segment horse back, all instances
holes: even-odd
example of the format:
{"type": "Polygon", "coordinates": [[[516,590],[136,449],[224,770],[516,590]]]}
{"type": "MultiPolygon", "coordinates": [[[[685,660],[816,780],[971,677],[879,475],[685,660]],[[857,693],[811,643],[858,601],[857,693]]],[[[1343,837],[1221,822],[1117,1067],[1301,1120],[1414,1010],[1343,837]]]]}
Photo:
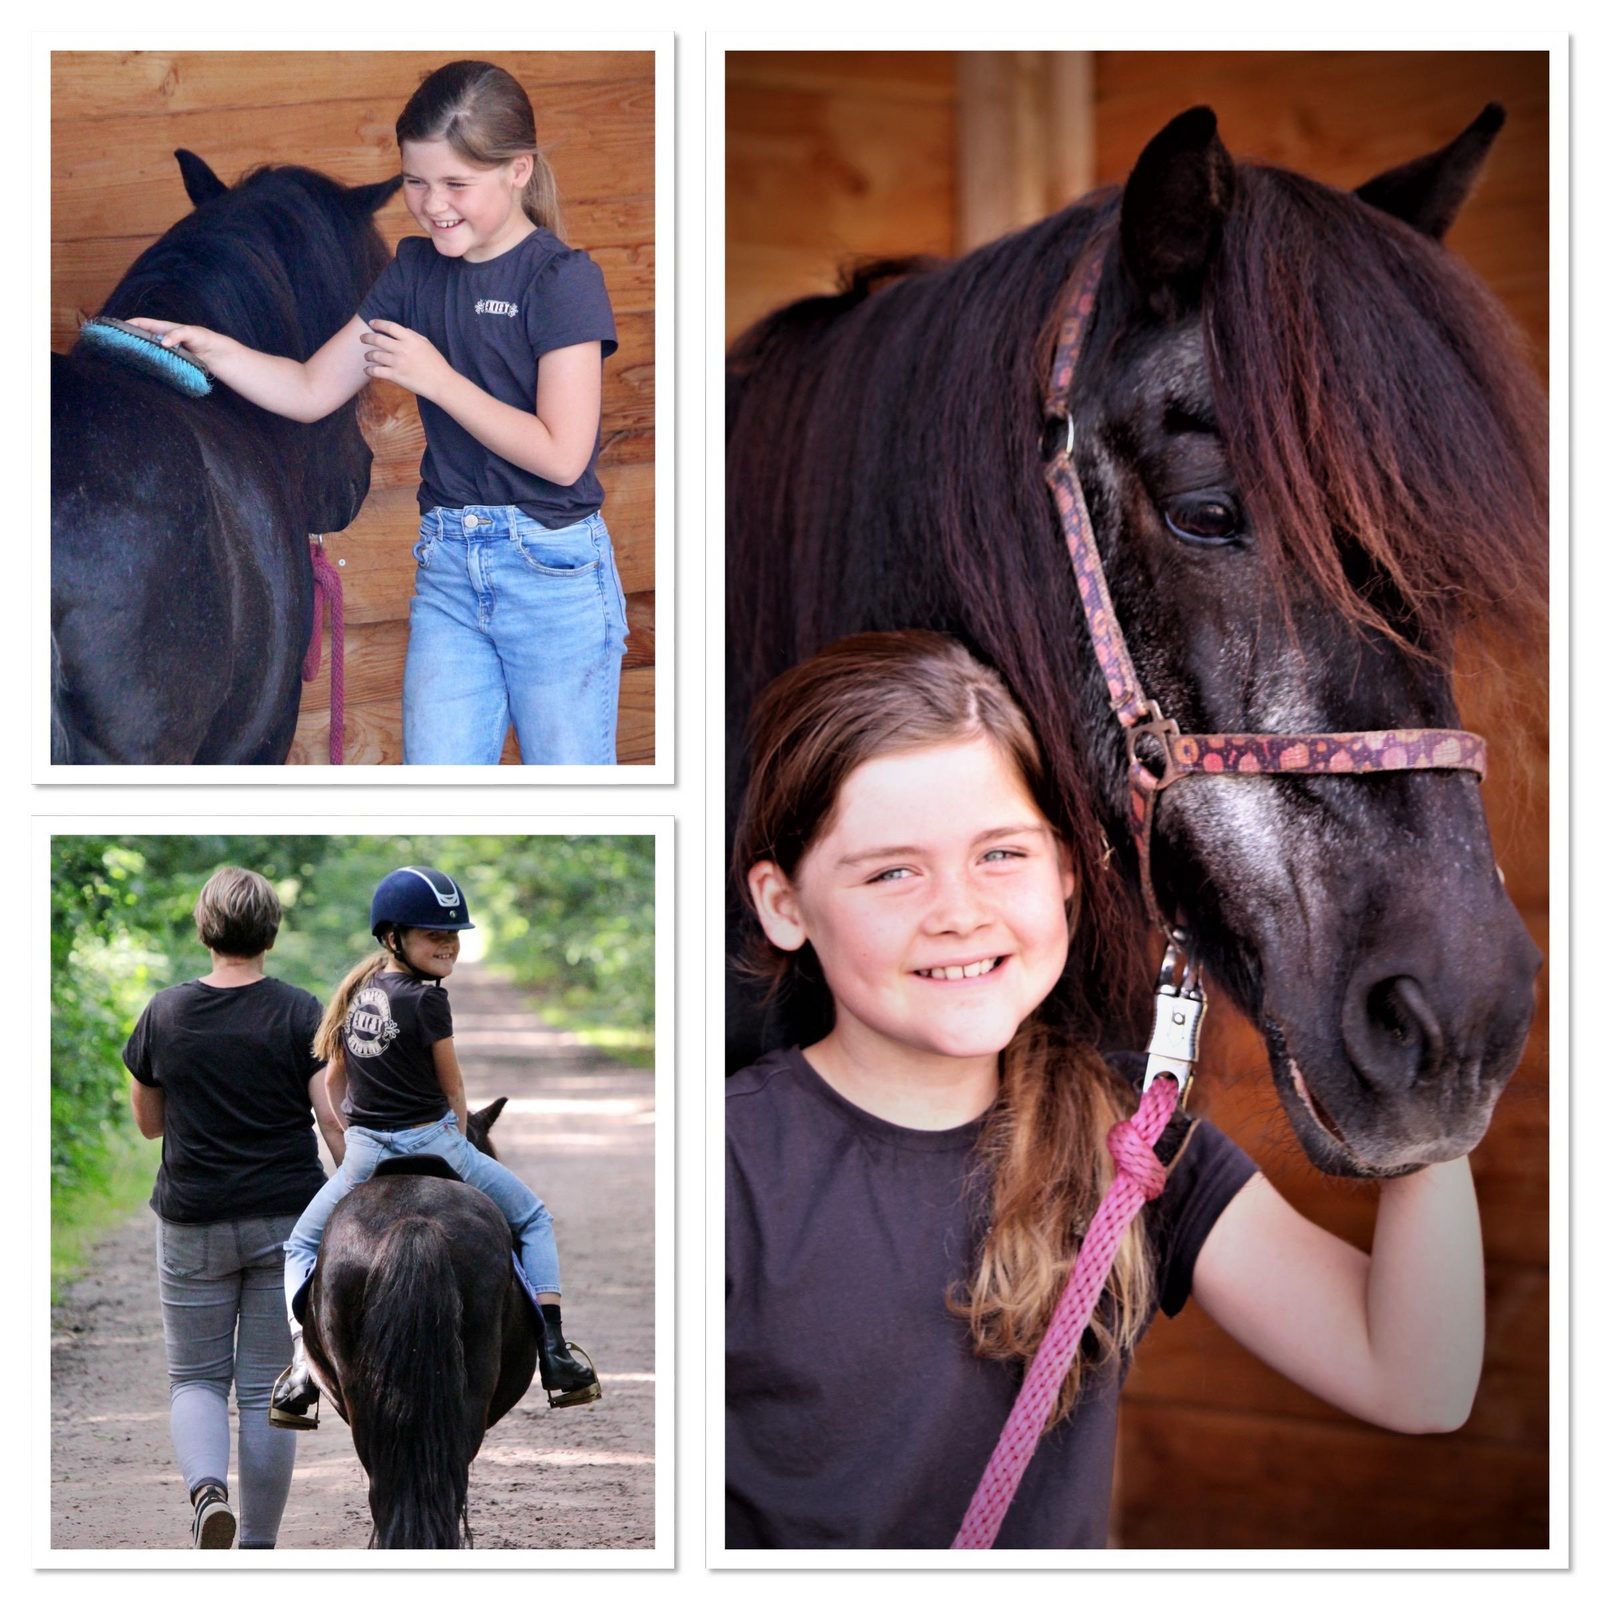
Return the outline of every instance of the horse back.
{"type": "Polygon", "coordinates": [[[468,1184],[429,1177],[376,1177],[358,1186],[335,1209],[325,1232],[306,1320],[307,1351],[329,1380],[327,1392],[349,1421],[345,1392],[349,1374],[366,1341],[365,1315],[369,1284],[386,1238],[397,1225],[421,1219],[437,1221],[449,1242],[449,1272],[460,1300],[462,1342],[475,1413],[491,1425],[526,1392],[535,1364],[534,1315],[517,1285],[510,1265],[514,1242],[508,1222],[491,1200],[468,1184]]]}

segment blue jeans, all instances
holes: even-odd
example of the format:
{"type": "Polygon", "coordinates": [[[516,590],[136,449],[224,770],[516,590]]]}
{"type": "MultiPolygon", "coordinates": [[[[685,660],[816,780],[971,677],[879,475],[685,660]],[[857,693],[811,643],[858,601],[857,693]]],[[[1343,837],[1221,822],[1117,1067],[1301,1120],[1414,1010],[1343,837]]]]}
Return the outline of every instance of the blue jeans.
{"type": "Polygon", "coordinates": [[[157,1221],[156,1249],[170,1395],[170,1426],[178,1463],[190,1494],[205,1480],[227,1485],[229,1454],[229,1390],[236,1389],[239,1422],[238,1505],[240,1547],[272,1547],[276,1541],[295,1461],[295,1434],[268,1426],[267,1414],[273,1382],[291,1356],[279,1300],[285,1244],[294,1219],[290,1215],[191,1225],[157,1221]]]}
{"type": "Polygon", "coordinates": [[[497,1161],[474,1148],[461,1133],[453,1111],[441,1121],[410,1129],[376,1130],[352,1125],[346,1131],[345,1159],[300,1216],[285,1247],[283,1287],[290,1310],[290,1327],[297,1330],[292,1308],[295,1294],[312,1271],[327,1222],[337,1204],[357,1185],[367,1180],[381,1161],[392,1156],[424,1154],[442,1156],[461,1177],[488,1196],[505,1215],[515,1236],[517,1253],[535,1293],[559,1293],[559,1267],[552,1219],[541,1201],[521,1180],[497,1161]]]}
{"type": "Polygon", "coordinates": [[[548,529],[511,505],[429,510],[421,522],[403,694],[404,758],[407,764],[497,764],[509,725],[514,724],[525,765],[614,765],[620,668],[627,634],[624,599],[606,526],[599,513],[564,528],[548,529]]]}

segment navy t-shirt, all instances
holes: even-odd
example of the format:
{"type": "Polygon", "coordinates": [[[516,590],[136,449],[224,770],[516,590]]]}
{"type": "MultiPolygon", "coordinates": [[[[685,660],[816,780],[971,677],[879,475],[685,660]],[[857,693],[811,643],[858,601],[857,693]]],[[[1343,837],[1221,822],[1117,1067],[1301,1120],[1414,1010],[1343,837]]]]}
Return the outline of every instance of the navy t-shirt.
{"type": "Polygon", "coordinates": [[[376,1129],[399,1129],[442,1119],[450,1107],[441,1089],[432,1055],[433,1043],[454,1036],[448,996],[441,986],[420,981],[404,973],[381,969],[366,980],[351,997],[343,1028],[343,1052],[348,1088],[342,1110],[349,1124],[376,1129]]]}
{"type": "Polygon", "coordinates": [[[165,1222],[191,1224],[300,1213],[325,1179],[317,1148],[307,1081],[323,1066],[310,1054],[322,1007],[312,994],[270,977],[239,987],[217,987],[197,979],[159,992],[147,1005],[124,1048],[123,1062],[139,1083],[165,1091],[162,1161],[149,1205],[165,1222]]]}
{"type": "MultiPolygon", "coordinates": [[[[945,1292],[966,1282],[979,1240],[973,1172],[982,1119],[948,1130],[913,1130],[878,1119],[837,1094],[793,1048],[737,1072],[727,1083],[726,1536],[730,1548],[945,1548],[953,1538],[1016,1398],[1020,1370],[973,1354],[967,1324],[945,1307],[945,1292]]],[[[1066,1421],[1046,1433],[999,1532],[1000,1548],[1103,1547],[1108,1531],[1118,1402],[1126,1371],[1113,1361],[1091,1374],[1066,1421]]],[[[1145,1210],[1161,1311],[1175,1316],[1188,1298],[1194,1262],[1215,1220],[1255,1169],[1252,1160],[1215,1127],[1197,1121],[1169,1171],[1165,1192],[1145,1210]]]]}
{"type": "MultiPolygon", "coordinates": [[[[586,253],[569,248],[547,229],[538,229],[508,251],[484,263],[445,257],[427,239],[407,238],[358,309],[362,320],[388,319],[427,337],[454,370],[499,400],[531,414],[537,407],[537,367],[540,357],[553,350],[598,341],[603,359],[617,350],[615,324],[601,269],[586,253]]],[[[492,453],[440,407],[417,398],[427,443],[418,498],[421,509],[514,505],[546,527],[565,527],[598,511],[604,498],[594,467],[600,436],[583,475],[569,487],[555,484],[492,453]]]]}

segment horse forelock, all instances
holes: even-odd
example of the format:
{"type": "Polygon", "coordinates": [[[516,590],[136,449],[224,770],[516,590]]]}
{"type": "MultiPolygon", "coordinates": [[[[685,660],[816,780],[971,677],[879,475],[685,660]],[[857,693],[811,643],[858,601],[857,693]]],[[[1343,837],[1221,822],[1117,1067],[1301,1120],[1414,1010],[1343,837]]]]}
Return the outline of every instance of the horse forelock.
{"type": "Polygon", "coordinates": [[[1475,276],[1440,245],[1352,196],[1278,169],[1244,166],[1205,290],[1203,331],[1219,429],[1282,591],[1308,586],[1350,626],[1387,635],[1424,654],[1444,654],[1460,629],[1482,622],[1537,635],[1545,613],[1547,560],[1546,401],[1509,317],[1475,276]]]}

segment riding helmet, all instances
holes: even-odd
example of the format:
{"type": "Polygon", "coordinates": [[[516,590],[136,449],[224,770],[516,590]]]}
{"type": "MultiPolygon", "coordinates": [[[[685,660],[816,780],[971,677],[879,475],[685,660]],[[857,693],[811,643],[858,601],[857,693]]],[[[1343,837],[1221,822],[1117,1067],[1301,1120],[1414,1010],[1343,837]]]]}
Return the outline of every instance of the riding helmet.
{"type": "Polygon", "coordinates": [[[377,887],[371,905],[371,930],[377,936],[383,927],[390,925],[427,930],[457,930],[473,928],[464,893],[459,884],[445,873],[426,867],[403,867],[388,874],[377,887]]]}

